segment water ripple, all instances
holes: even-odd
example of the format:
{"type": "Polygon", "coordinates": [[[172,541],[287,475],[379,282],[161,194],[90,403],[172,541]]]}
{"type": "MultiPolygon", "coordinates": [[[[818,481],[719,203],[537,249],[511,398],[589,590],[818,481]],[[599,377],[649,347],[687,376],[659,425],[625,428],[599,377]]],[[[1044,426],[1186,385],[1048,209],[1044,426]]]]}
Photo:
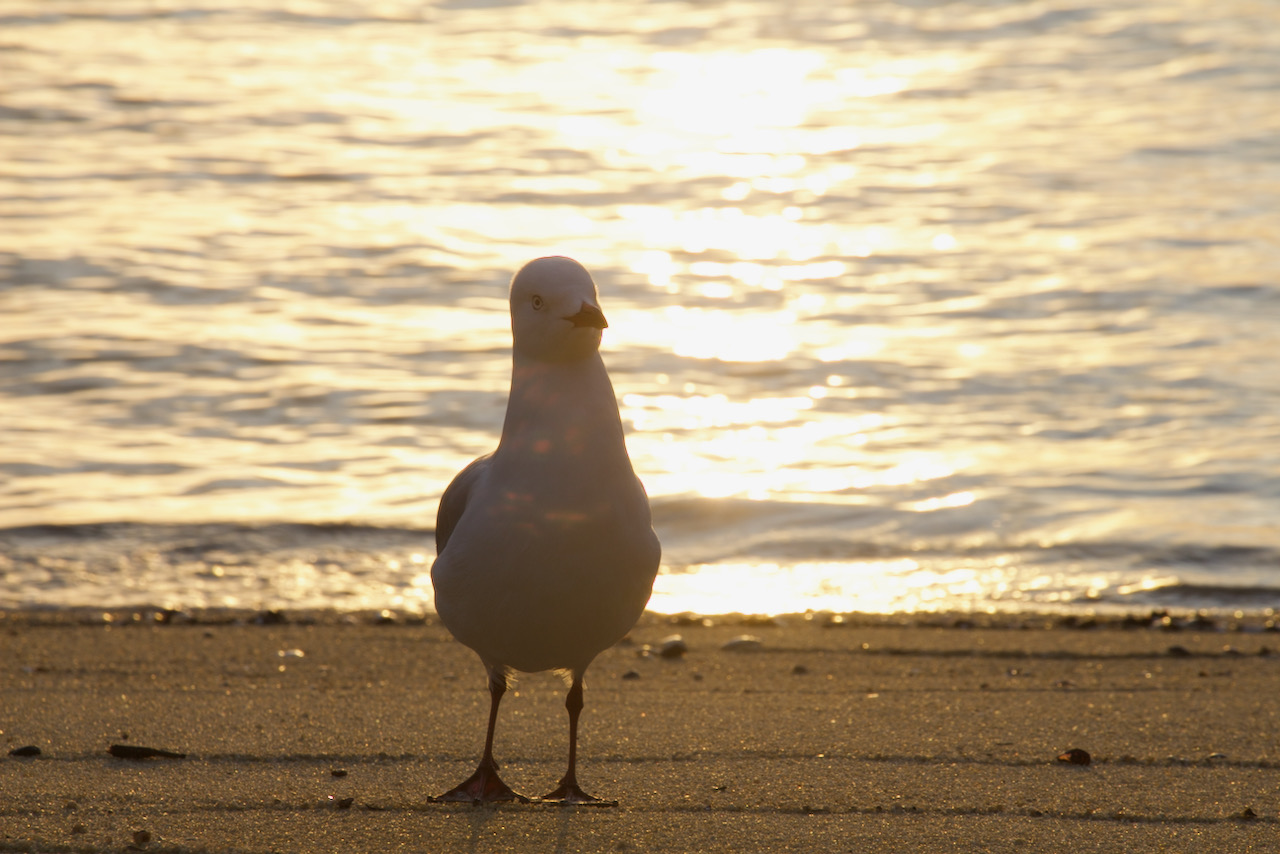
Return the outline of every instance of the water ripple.
{"type": "MultiPolygon", "coordinates": [[[[619,6],[607,21],[583,3],[385,1],[363,9],[330,0],[153,4],[15,1],[1,15],[6,85],[0,106],[0,526],[67,525],[7,569],[6,602],[95,603],[110,585],[109,562],[127,556],[127,600],[155,589],[174,602],[194,576],[177,560],[138,557],[177,524],[195,544],[237,535],[219,525],[353,521],[402,532],[428,529],[448,478],[496,440],[509,371],[506,277],[530,256],[562,251],[595,271],[610,322],[605,345],[635,460],[652,495],[667,553],[661,607],[745,608],[697,592],[755,584],[756,599],[849,608],[1141,606],[1163,597],[1190,606],[1273,608],[1280,546],[1280,393],[1274,380],[1280,301],[1275,200],[1280,194],[1280,17],[1255,3],[1097,2],[780,4],[758,0],[619,6]],[[74,553],[84,524],[153,524],[101,565],[74,553]]],[[[189,589],[203,602],[299,602],[321,590],[335,602],[420,604],[429,548],[410,573],[356,558],[377,539],[345,547],[330,583],[309,557],[274,557],[257,578],[246,568],[189,589]]]]}

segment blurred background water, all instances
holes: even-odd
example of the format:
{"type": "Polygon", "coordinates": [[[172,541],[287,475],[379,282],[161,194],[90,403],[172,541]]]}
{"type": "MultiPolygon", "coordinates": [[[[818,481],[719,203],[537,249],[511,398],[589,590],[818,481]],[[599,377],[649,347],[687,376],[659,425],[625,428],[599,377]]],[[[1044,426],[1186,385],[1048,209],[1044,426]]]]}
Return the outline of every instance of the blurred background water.
{"type": "Polygon", "coordinates": [[[666,553],[653,608],[710,612],[1209,608],[1257,612],[1280,606],[1280,8],[1268,1],[1099,0],[580,2],[246,0],[4,0],[0,15],[0,606],[116,605],[429,608],[435,503],[454,472],[497,441],[510,369],[505,282],[522,262],[545,253],[576,256],[595,273],[610,323],[604,343],[636,467],[648,486],[666,553]]]}

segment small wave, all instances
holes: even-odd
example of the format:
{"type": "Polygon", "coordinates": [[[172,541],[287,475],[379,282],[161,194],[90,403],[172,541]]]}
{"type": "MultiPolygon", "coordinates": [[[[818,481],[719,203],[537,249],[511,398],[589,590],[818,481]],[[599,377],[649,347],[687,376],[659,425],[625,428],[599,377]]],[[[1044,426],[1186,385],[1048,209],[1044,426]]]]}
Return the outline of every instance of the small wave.
{"type": "Polygon", "coordinates": [[[1126,610],[1137,611],[1147,607],[1195,610],[1228,610],[1271,611],[1280,610],[1280,586],[1187,583],[1175,582],[1143,589],[1105,592],[1098,596],[1098,601],[1121,605],[1126,610]]]}
{"type": "MultiPolygon", "coordinates": [[[[841,611],[1101,610],[1136,613],[1158,608],[1261,613],[1280,609],[1280,553],[1273,549],[1195,544],[1158,545],[1117,541],[1019,546],[911,546],[830,536],[824,539],[786,541],[784,550],[771,550],[765,538],[735,553],[684,565],[667,561],[653,608],[714,613],[775,607],[787,611],[817,607],[841,611]]],[[[433,529],[355,524],[173,524],[111,523],[76,525],[35,525],[0,530],[0,565],[8,582],[0,607],[213,607],[431,610],[431,589],[427,575],[434,556],[433,529]]],[[[714,502],[700,510],[727,525],[726,543],[745,528],[778,522],[779,517],[747,502],[714,502]]],[[[660,505],[660,520],[675,507],[660,505]]]]}
{"type": "Polygon", "coordinates": [[[431,589],[424,576],[434,551],[433,531],[352,524],[178,524],[109,523],[74,525],[34,525],[0,530],[0,570],[7,583],[0,591],[0,608],[160,607],[167,608],[331,609],[341,611],[393,608],[422,613],[431,609],[431,589]]]}

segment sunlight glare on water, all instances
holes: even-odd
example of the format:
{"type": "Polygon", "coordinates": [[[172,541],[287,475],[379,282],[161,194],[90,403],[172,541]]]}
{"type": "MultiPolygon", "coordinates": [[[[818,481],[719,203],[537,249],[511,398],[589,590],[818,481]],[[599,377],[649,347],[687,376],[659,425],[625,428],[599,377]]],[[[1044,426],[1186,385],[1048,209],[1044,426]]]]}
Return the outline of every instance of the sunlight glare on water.
{"type": "MultiPolygon", "coordinates": [[[[0,524],[362,522],[407,534],[424,555],[438,499],[454,473],[497,441],[510,371],[506,281],[530,257],[567,253],[593,270],[610,324],[603,342],[635,464],[651,495],[665,558],[654,607],[666,610],[872,610],[1161,604],[1163,591],[1262,608],[1277,599],[1280,402],[1273,363],[1280,341],[1280,110],[1280,12],[1255,3],[1093,2],[1083,0],[821,3],[758,0],[616,4],[606,21],[594,3],[291,0],[12,0],[4,7],[0,142],[0,524]]],[[[424,571],[320,564],[299,555],[269,602],[328,596],[425,603],[424,571]]],[[[8,557],[9,602],[99,600],[115,569],[78,566],[78,582],[8,557]]],[[[130,590],[198,590],[223,603],[230,582],[211,574],[165,578],[154,555],[130,590]]]]}

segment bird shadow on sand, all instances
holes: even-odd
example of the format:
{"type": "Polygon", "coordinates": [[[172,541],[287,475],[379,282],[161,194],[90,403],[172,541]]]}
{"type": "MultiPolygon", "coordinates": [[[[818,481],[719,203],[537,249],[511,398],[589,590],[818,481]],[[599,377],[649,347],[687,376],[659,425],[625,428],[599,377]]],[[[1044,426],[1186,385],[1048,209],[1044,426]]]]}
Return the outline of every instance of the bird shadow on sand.
{"type": "Polygon", "coordinates": [[[535,800],[528,804],[513,803],[478,805],[468,811],[469,834],[465,851],[472,854],[481,850],[490,850],[496,832],[510,830],[509,823],[514,813],[519,812],[529,815],[536,813],[554,822],[554,845],[550,850],[557,854],[580,849],[581,840],[575,839],[575,828],[581,825],[587,815],[600,814],[599,806],[617,806],[617,802],[567,806],[563,804],[553,803],[542,804],[543,808],[529,812],[529,806],[539,807],[539,802],[535,800]],[[583,812],[578,809],[583,806],[590,807],[583,812]]]}

